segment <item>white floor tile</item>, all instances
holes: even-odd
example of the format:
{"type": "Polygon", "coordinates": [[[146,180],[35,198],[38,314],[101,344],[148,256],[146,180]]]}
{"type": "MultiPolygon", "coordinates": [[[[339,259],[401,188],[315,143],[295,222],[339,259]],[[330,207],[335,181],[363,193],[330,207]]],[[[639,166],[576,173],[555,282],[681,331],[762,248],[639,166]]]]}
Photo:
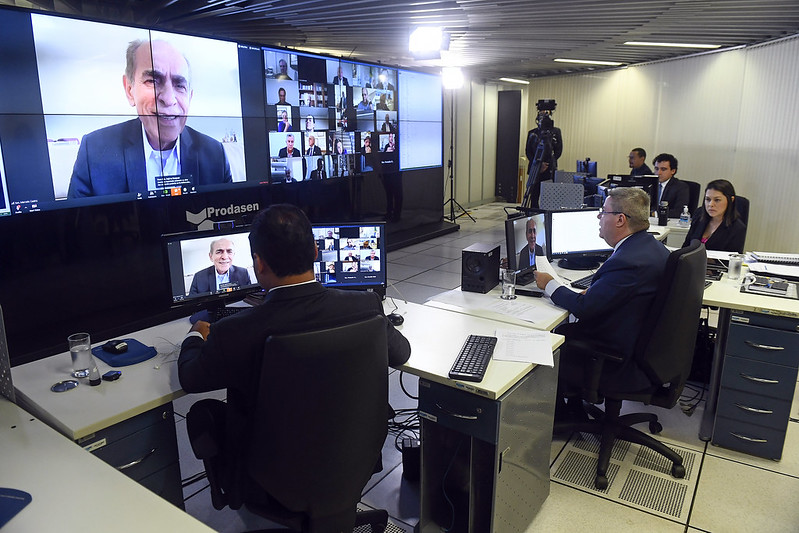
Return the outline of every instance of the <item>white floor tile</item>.
{"type": "Polygon", "coordinates": [[[451,290],[461,285],[461,277],[460,273],[443,272],[438,270],[430,270],[409,278],[406,281],[439,288],[443,290],[451,290]]]}
{"type": "Polygon", "coordinates": [[[747,531],[795,532],[799,523],[799,507],[796,502],[799,494],[799,479],[783,475],[776,475],[766,470],[707,455],[703,464],[689,525],[707,531],[719,532],[734,531],[749,532],[747,531]]]}

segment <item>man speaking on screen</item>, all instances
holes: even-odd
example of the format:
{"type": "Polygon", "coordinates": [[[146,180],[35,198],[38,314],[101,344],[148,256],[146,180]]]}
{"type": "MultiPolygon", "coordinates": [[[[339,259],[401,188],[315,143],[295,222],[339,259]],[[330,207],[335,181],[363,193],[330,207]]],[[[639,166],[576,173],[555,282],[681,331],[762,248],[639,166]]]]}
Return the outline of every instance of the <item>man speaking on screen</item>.
{"type": "Polygon", "coordinates": [[[68,197],[73,198],[133,192],[143,193],[175,187],[192,188],[196,186],[232,182],[231,171],[221,143],[185,125],[193,93],[190,64],[183,54],[166,41],[135,40],[129,44],[126,55],[127,63],[123,81],[124,91],[130,105],[137,109],[138,118],[97,130],[86,135],[81,142],[70,182],[68,197]]]}
{"type": "Polygon", "coordinates": [[[213,265],[194,274],[190,289],[189,296],[195,296],[207,293],[213,293],[242,287],[251,284],[248,270],[243,267],[237,267],[232,264],[235,254],[234,243],[225,237],[212,241],[210,245],[209,258],[213,265]]]}

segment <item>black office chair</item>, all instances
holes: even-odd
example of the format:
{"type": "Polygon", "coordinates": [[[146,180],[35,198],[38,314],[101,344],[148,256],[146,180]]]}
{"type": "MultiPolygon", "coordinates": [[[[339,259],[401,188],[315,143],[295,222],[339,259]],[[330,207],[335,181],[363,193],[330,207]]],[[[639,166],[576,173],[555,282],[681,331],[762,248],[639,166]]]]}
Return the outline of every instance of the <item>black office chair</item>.
{"type": "Polygon", "coordinates": [[[736,194],[735,198],[735,202],[736,210],[743,223],[748,226],[748,220],[749,216],[750,204],[749,200],[745,197],[736,194]]]}
{"type": "Polygon", "coordinates": [[[672,462],[671,474],[681,479],[685,474],[682,458],[674,451],[650,436],[629,426],[648,421],[650,433],[658,433],[663,429],[654,413],[633,413],[619,416],[623,400],[637,401],[670,409],[676,404],[690,372],[701,308],[706,264],[706,250],[701,242],[694,240],[689,246],[676,250],[669,255],[653,304],[637,341],[634,354],[635,363],[648,377],[652,385],[644,390],[626,390],[620,383],[605,384],[601,378],[604,365],[620,363],[623,359],[615,354],[602,352],[588,341],[568,340],[564,348],[582,356],[592,365],[585,371],[581,386],[583,399],[598,405],[604,399],[605,411],[589,404],[588,410],[594,420],[555,423],[555,433],[578,431],[602,434],[595,480],[595,486],[602,491],[609,484],[606,475],[614,441],[618,438],[645,446],[662,455],[672,462]]]}
{"type": "MultiPolygon", "coordinates": [[[[368,320],[349,325],[311,332],[269,336],[265,345],[266,356],[260,372],[260,385],[255,412],[248,426],[250,430],[248,451],[245,455],[246,473],[241,483],[250,487],[240,492],[243,504],[252,512],[296,531],[317,533],[348,532],[358,525],[370,524],[373,531],[383,532],[389,520],[385,509],[356,512],[362,489],[376,470],[387,434],[388,364],[385,317],[377,316],[368,320]]],[[[226,501],[227,494],[218,486],[230,478],[213,465],[193,443],[202,439],[189,433],[197,456],[204,460],[210,481],[214,506],[220,510],[226,503],[237,509],[237,502],[226,501]]]]}
{"type": "Polygon", "coordinates": [[[688,203],[689,213],[693,213],[699,205],[699,201],[701,192],[701,185],[697,182],[681,180],[688,185],[689,193],[688,203]]]}

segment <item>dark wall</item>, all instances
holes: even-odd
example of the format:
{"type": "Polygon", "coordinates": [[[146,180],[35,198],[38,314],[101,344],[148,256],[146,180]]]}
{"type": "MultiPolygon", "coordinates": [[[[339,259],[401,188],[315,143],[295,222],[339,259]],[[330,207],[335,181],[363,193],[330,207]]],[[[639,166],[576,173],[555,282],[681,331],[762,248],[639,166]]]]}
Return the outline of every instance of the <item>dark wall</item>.
{"type": "Polygon", "coordinates": [[[521,117],[521,91],[499,91],[498,96],[497,131],[496,170],[496,180],[495,195],[502,198],[508,202],[515,202],[517,198],[518,186],[517,172],[519,157],[519,133],[521,117]]]}
{"type": "MultiPolygon", "coordinates": [[[[314,222],[344,222],[358,220],[383,220],[385,216],[384,177],[373,174],[359,177],[256,187],[243,185],[238,189],[169,198],[160,198],[0,217],[0,295],[12,364],[16,365],[66,350],[66,337],[73,332],[88,331],[97,342],[192,313],[192,308],[172,309],[161,242],[161,234],[195,230],[197,226],[187,221],[187,213],[207,213],[209,206],[217,209],[208,218],[217,221],[233,220],[238,224],[248,223],[257,211],[273,203],[288,202],[302,207],[314,222]],[[237,206],[249,206],[250,212],[235,213],[237,206]]],[[[404,171],[400,176],[404,200],[401,218],[387,226],[387,242],[393,232],[442,220],[443,170],[439,168],[404,171]]]]}

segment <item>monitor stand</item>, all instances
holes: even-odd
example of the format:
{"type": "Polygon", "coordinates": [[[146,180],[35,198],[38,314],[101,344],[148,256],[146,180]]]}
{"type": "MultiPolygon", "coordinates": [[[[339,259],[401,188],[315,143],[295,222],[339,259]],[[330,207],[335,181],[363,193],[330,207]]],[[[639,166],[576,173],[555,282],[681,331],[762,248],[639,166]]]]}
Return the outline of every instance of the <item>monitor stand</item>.
{"type": "Polygon", "coordinates": [[[565,269],[572,270],[591,270],[599,267],[599,259],[595,256],[588,256],[584,257],[563,258],[558,261],[558,266],[565,269]]]}

